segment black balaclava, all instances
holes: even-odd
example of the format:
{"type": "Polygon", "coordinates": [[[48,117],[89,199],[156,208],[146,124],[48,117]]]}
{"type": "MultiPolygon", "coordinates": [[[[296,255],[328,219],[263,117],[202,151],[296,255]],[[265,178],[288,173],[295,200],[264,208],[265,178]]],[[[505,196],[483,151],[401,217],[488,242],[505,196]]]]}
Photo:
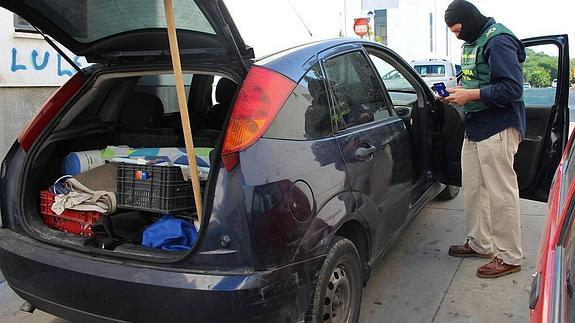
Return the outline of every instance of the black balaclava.
{"type": "Polygon", "coordinates": [[[468,43],[474,42],[479,36],[485,23],[490,19],[485,16],[472,4],[464,0],[454,0],[448,7],[445,12],[445,22],[450,27],[458,23],[462,23],[462,28],[458,38],[463,40],[468,43]]]}

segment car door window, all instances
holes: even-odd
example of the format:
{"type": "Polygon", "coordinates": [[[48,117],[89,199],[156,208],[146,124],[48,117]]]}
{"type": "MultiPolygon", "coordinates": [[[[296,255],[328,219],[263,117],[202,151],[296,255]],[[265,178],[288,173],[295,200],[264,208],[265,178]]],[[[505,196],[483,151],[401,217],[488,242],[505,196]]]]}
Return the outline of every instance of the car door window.
{"type": "Polygon", "coordinates": [[[555,103],[556,93],[556,84],[552,82],[558,78],[558,47],[554,45],[540,45],[526,48],[526,59],[523,65],[523,73],[524,77],[523,90],[523,99],[527,107],[550,107],[555,103]]]}
{"type": "Polygon", "coordinates": [[[409,106],[413,106],[417,99],[417,95],[415,90],[411,83],[394,67],[382,58],[371,53],[369,56],[381,77],[384,84],[389,94],[395,108],[409,106]]]}
{"type": "Polygon", "coordinates": [[[407,79],[393,66],[383,59],[375,55],[371,54],[369,56],[377,70],[383,81],[387,90],[391,93],[392,92],[410,92],[415,93],[415,89],[407,79]]]}
{"type": "Polygon", "coordinates": [[[333,100],[333,117],[338,130],[343,130],[355,126],[375,121],[385,120],[393,115],[384,97],[384,93],[376,74],[366,56],[360,51],[355,51],[327,59],[324,63],[327,81],[333,100]]]}

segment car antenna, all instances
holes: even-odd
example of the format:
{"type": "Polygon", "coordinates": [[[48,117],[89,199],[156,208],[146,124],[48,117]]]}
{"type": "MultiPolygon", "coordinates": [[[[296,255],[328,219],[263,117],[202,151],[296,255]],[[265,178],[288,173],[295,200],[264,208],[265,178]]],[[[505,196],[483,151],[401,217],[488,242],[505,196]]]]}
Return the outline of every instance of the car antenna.
{"type": "Polygon", "coordinates": [[[301,23],[302,23],[312,38],[314,36],[308,27],[305,23],[300,15],[297,10],[292,3],[291,0],[287,0],[290,5],[299,19],[301,23]]]}
{"type": "Polygon", "coordinates": [[[35,26],[33,24],[32,27],[41,35],[42,35],[45,41],[52,47],[79,73],[84,76],[86,76],[86,75],[82,69],[69,57],[51,40],[40,30],[35,26]]]}

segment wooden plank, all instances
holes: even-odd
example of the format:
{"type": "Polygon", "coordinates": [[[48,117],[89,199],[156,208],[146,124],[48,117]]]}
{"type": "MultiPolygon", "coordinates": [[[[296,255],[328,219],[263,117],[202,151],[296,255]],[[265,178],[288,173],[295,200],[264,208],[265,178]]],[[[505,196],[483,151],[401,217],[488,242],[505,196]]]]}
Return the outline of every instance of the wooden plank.
{"type": "Polygon", "coordinates": [[[181,116],[188,161],[190,176],[192,183],[194,198],[199,222],[201,225],[203,211],[202,198],[200,188],[200,183],[195,156],[195,152],[192,137],[193,139],[190,123],[182,70],[176,32],[172,0],[164,0],[164,4],[172,62],[175,78],[178,102],[181,116]]]}

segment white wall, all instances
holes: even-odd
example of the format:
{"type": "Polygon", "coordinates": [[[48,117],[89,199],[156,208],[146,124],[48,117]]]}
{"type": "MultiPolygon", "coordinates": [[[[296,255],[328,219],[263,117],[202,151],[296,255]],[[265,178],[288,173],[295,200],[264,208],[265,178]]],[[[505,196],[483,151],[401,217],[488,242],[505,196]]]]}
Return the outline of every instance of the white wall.
{"type": "MultiPolygon", "coordinates": [[[[13,21],[13,13],[4,9],[0,8],[0,58],[0,87],[37,86],[58,86],[64,83],[75,71],[58,53],[47,44],[40,35],[20,32],[15,32],[13,21]]],[[[64,51],[82,67],[87,65],[86,60],[82,57],[78,57],[72,54],[68,51],[64,51]]]]}
{"type": "Polygon", "coordinates": [[[445,9],[450,1],[446,0],[438,0],[434,1],[424,0],[400,0],[399,9],[388,9],[388,46],[402,56],[405,60],[411,60],[433,58],[445,58],[459,61],[459,48],[462,44],[450,33],[446,34],[446,27],[444,21],[444,15],[445,9]],[[430,49],[430,29],[429,16],[431,12],[433,15],[433,42],[433,50],[430,49]],[[449,42],[449,48],[446,48],[446,41],[449,42]]]}

